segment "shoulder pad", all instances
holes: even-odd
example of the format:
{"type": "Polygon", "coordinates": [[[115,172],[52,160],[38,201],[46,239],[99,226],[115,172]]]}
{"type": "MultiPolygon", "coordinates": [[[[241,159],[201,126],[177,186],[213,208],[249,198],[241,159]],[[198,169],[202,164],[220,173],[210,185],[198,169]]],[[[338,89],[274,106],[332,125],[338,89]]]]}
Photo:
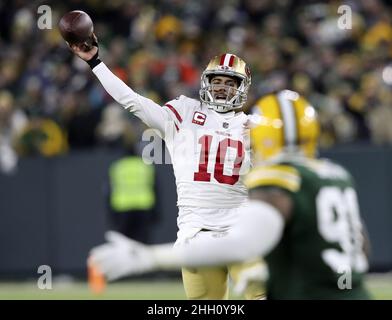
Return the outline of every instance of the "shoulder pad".
{"type": "Polygon", "coordinates": [[[285,165],[271,165],[267,166],[260,166],[253,168],[245,178],[245,184],[249,190],[257,187],[270,186],[274,186],[278,187],[294,192],[298,191],[300,187],[301,183],[301,177],[297,169],[291,166],[285,165]]]}

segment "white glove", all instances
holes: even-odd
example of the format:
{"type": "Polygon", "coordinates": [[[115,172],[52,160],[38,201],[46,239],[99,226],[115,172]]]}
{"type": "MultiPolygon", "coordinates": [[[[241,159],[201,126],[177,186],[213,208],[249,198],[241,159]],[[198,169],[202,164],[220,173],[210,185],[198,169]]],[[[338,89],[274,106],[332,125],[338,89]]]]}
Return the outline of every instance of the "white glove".
{"type": "Polygon", "coordinates": [[[260,265],[259,264],[255,266],[250,268],[245,269],[239,273],[237,282],[234,288],[234,292],[238,295],[243,295],[248,285],[253,282],[264,282],[267,280],[268,276],[268,270],[266,264],[260,265]]]}
{"type": "Polygon", "coordinates": [[[126,237],[120,233],[113,231],[109,231],[105,233],[106,243],[93,248],[90,252],[90,257],[91,261],[105,276],[110,281],[126,276],[146,273],[155,270],[157,267],[152,251],[150,247],[141,243],[126,237]]]}

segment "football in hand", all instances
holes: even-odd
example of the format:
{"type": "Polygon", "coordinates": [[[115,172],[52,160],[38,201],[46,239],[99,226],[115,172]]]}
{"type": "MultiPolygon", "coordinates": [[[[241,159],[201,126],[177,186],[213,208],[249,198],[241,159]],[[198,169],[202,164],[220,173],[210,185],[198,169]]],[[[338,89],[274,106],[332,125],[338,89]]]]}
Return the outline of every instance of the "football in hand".
{"type": "Polygon", "coordinates": [[[93,22],[88,14],[84,12],[79,10],[67,12],[60,20],[59,23],[59,29],[62,36],[70,45],[76,45],[80,47],[83,51],[88,51],[92,48],[94,40],[93,34],[94,30],[93,22]]]}

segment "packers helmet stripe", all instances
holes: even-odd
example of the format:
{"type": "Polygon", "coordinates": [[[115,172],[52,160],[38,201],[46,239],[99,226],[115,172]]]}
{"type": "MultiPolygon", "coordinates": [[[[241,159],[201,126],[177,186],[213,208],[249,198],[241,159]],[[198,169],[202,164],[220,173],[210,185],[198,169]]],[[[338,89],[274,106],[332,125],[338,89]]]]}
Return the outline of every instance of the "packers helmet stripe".
{"type": "Polygon", "coordinates": [[[280,131],[281,142],[281,146],[284,146],[286,143],[286,138],[284,132],[284,128],[282,113],[279,100],[278,99],[277,95],[271,95],[271,97],[274,101],[276,103],[272,104],[271,105],[271,109],[273,105],[275,110],[276,108],[276,112],[275,116],[276,118],[281,120],[282,122],[282,124],[279,131],[280,131]]]}
{"type": "Polygon", "coordinates": [[[278,100],[283,122],[283,126],[285,141],[285,145],[292,148],[292,147],[296,146],[298,139],[297,123],[295,110],[292,102],[284,96],[285,92],[283,91],[278,94],[277,97],[278,100]]]}
{"type": "Polygon", "coordinates": [[[295,143],[298,147],[299,143],[300,145],[301,133],[302,135],[301,130],[300,120],[303,115],[303,112],[300,111],[300,108],[298,108],[298,104],[297,103],[298,99],[294,101],[291,101],[291,103],[293,107],[295,115],[296,131],[296,135],[297,139],[296,139],[295,143]]]}

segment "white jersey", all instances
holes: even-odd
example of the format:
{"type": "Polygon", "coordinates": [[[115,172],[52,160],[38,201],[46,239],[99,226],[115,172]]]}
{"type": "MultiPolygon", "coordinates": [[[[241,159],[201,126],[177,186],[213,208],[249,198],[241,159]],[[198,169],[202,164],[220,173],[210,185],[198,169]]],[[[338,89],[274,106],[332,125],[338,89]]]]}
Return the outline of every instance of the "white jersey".
{"type": "Polygon", "coordinates": [[[165,141],[171,156],[176,179],[178,198],[178,206],[192,206],[208,208],[231,208],[240,206],[247,199],[247,190],[244,185],[241,177],[249,168],[249,162],[250,156],[248,131],[245,126],[248,118],[243,112],[222,115],[208,108],[199,101],[185,96],[181,96],[167,103],[164,107],[169,109],[174,116],[174,131],[166,130],[165,141]]]}
{"type": "Polygon", "coordinates": [[[161,106],[149,99],[137,94],[110,71],[103,62],[92,69],[108,93],[125,108],[141,119],[146,125],[159,131],[160,135],[165,141],[170,153],[176,180],[178,199],[177,206],[182,207],[219,208],[235,208],[241,206],[247,199],[247,190],[243,183],[242,176],[249,171],[250,163],[250,154],[249,131],[247,127],[248,116],[241,112],[237,113],[220,114],[210,109],[197,100],[181,96],[161,106]]]}

